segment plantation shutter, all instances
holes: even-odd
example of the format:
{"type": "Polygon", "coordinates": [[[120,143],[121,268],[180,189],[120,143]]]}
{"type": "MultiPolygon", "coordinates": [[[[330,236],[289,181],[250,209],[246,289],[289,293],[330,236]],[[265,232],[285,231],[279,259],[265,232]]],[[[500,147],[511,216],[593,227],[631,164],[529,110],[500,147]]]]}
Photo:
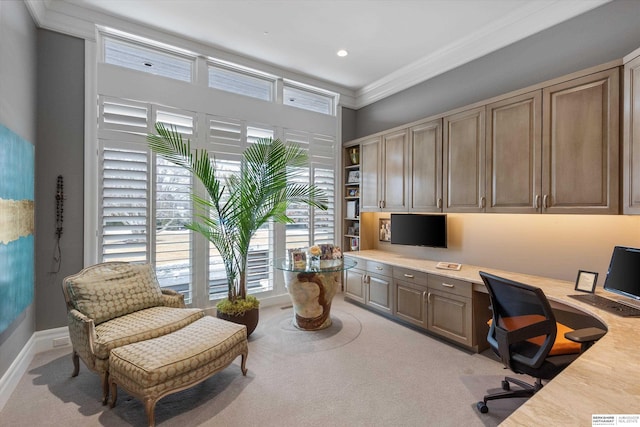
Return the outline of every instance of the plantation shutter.
{"type": "Polygon", "coordinates": [[[310,167],[303,169],[296,181],[300,183],[316,185],[319,189],[323,190],[328,199],[328,209],[325,211],[302,204],[292,204],[287,212],[290,217],[294,220],[294,224],[287,224],[286,231],[286,248],[305,248],[309,246],[324,243],[334,243],[335,229],[334,222],[335,200],[335,172],[333,155],[334,141],[333,137],[291,130],[285,130],[286,141],[297,144],[307,152],[310,167]]]}
{"type": "MultiPolygon", "coordinates": [[[[240,173],[240,161],[242,153],[250,144],[255,142],[258,138],[273,137],[274,131],[265,127],[250,126],[243,122],[212,116],[208,116],[208,150],[215,159],[217,170],[217,176],[223,179],[228,176],[240,173]]],[[[273,279],[270,261],[274,255],[274,241],[273,224],[270,222],[259,229],[251,240],[248,259],[247,278],[247,289],[249,293],[271,290],[273,286],[273,279]]],[[[209,296],[211,300],[226,297],[228,289],[225,269],[221,256],[210,242],[209,247],[209,296]]]]}
{"type": "Polygon", "coordinates": [[[101,244],[100,261],[149,262],[153,264],[161,287],[173,289],[185,295],[185,302],[190,303],[192,295],[192,256],[191,251],[192,233],[184,226],[193,220],[190,196],[193,181],[189,172],[152,155],[146,143],[146,134],[155,131],[153,124],[157,120],[168,126],[173,126],[187,138],[195,136],[193,113],[163,108],[157,108],[145,103],[101,97],[99,123],[101,196],[99,205],[100,225],[99,233],[101,244]]]}
{"type": "Polygon", "coordinates": [[[114,261],[139,262],[148,262],[149,245],[148,230],[149,206],[148,202],[149,194],[148,180],[149,166],[149,157],[147,152],[128,148],[114,142],[110,142],[109,146],[104,146],[102,150],[101,169],[102,170],[100,207],[101,219],[100,223],[101,231],[101,262],[114,261]]]}

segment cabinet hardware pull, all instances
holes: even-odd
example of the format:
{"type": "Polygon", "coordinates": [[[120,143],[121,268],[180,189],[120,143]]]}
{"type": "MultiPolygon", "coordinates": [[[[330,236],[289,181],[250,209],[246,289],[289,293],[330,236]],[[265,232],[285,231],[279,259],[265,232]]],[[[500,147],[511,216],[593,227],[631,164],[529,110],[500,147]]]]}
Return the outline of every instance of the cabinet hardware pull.
{"type": "Polygon", "coordinates": [[[548,204],[548,196],[546,193],[543,197],[543,208],[546,209],[549,207],[548,204]]]}
{"type": "Polygon", "coordinates": [[[442,285],[443,286],[450,288],[454,288],[456,286],[446,283],[443,282],[442,285]]]}
{"type": "Polygon", "coordinates": [[[430,303],[431,303],[431,292],[429,292],[427,296],[427,302],[430,303]]]}
{"type": "Polygon", "coordinates": [[[437,201],[437,208],[441,209],[442,207],[442,198],[438,198],[437,201]]]}
{"type": "Polygon", "coordinates": [[[481,208],[485,208],[486,203],[486,199],[483,195],[483,197],[481,197],[481,208]]]}
{"type": "Polygon", "coordinates": [[[414,278],[414,275],[412,274],[406,274],[405,272],[404,277],[410,278],[414,278]]]}
{"type": "Polygon", "coordinates": [[[376,269],[379,270],[383,270],[383,267],[379,266],[376,266],[376,269]]]}
{"type": "Polygon", "coordinates": [[[426,298],[427,291],[423,291],[422,296],[423,303],[425,300],[425,296],[426,298]]]}
{"type": "Polygon", "coordinates": [[[534,208],[537,209],[539,208],[540,195],[536,194],[534,200],[534,208]]]}

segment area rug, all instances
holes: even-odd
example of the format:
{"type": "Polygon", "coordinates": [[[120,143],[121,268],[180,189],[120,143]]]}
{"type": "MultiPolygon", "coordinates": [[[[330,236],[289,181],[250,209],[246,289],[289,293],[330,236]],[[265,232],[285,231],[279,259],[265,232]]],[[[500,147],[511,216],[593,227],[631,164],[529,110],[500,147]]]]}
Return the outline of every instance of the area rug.
{"type": "Polygon", "coordinates": [[[329,350],[341,347],[353,341],[360,335],[362,328],[360,321],[353,315],[342,310],[333,308],[331,312],[332,325],[327,328],[316,331],[306,331],[298,329],[293,323],[293,311],[292,307],[285,307],[280,313],[267,319],[261,319],[260,329],[252,335],[251,340],[259,344],[263,350],[291,354],[299,354],[329,350]]]}

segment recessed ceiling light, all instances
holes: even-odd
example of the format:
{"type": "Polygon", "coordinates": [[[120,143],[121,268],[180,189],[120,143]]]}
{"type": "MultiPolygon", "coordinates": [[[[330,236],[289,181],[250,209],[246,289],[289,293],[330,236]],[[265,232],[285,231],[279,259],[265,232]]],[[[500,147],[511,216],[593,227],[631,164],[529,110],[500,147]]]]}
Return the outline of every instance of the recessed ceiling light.
{"type": "Polygon", "coordinates": [[[348,55],[348,52],[346,50],[342,49],[338,51],[337,54],[340,57],[344,57],[348,55]]]}

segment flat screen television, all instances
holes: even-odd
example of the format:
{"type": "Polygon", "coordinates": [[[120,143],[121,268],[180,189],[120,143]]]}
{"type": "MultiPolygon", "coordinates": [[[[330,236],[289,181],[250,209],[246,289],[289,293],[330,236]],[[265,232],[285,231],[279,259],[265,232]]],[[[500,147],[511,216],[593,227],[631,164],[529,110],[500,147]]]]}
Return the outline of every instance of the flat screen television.
{"type": "Polygon", "coordinates": [[[443,248],[447,248],[447,218],[446,214],[391,214],[391,236],[390,240],[392,244],[420,246],[443,248]]]}
{"type": "Polygon", "coordinates": [[[640,249],[628,247],[616,246],[613,251],[606,277],[604,285],[604,289],[608,291],[638,300],[640,300],[640,249]]]}

